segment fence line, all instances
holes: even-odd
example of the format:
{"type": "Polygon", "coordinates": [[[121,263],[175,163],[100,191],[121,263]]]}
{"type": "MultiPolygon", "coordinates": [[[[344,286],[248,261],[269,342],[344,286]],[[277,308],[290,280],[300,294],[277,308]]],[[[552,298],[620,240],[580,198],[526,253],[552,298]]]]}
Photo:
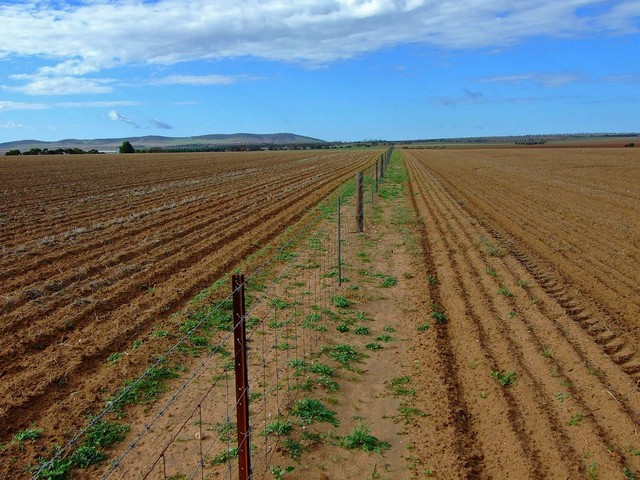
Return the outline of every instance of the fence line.
{"type": "MultiPolygon", "coordinates": [[[[268,413],[269,397],[274,397],[276,418],[284,417],[288,422],[291,403],[299,394],[299,360],[308,357],[320,347],[322,330],[318,327],[324,322],[323,311],[328,309],[329,297],[336,294],[340,286],[342,264],[338,259],[338,252],[351,247],[346,238],[336,237],[334,227],[351,233],[356,231],[349,218],[355,219],[355,215],[340,219],[345,225],[330,223],[314,235],[312,229],[322,224],[325,215],[321,213],[314,216],[300,228],[270,256],[252,272],[238,288],[246,287],[250,295],[258,293],[257,298],[252,298],[245,319],[259,313],[262,318],[251,329],[247,336],[247,343],[252,344],[257,336],[262,336],[260,366],[250,379],[249,385],[262,385],[260,408],[250,411],[250,418],[258,418],[262,413],[265,431],[272,413],[268,413]],[[306,261],[320,257],[317,270],[294,264],[292,258],[275,279],[260,289],[252,290],[250,286],[294,245],[313,239],[318,255],[311,252],[306,261]],[[298,284],[294,289],[293,314],[284,320],[285,332],[280,335],[276,291],[289,292],[279,284],[285,277],[298,284]],[[268,332],[266,328],[269,317],[273,317],[273,355],[267,355],[268,332]],[[316,314],[320,310],[318,325],[305,326],[303,318],[316,314]],[[280,381],[286,377],[287,387],[281,406],[280,381]],[[295,388],[291,387],[291,361],[295,361],[295,388]],[[268,376],[269,357],[273,357],[275,372],[268,376]],[[286,341],[289,336],[296,341],[292,353],[286,341]],[[278,359],[281,347],[285,353],[284,359],[278,359]],[[290,319],[293,319],[293,333],[289,333],[290,319]],[[266,387],[272,379],[276,380],[271,388],[266,387]],[[303,343],[299,352],[299,340],[303,343]]],[[[225,425],[231,426],[230,406],[238,403],[229,399],[229,370],[224,366],[204,394],[198,396],[196,404],[151,463],[143,478],[148,478],[161,464],[162,478],[167,479],[172,466],[169,451],[196,416],[198,426],[196,464],[188,478],[195,478],[199,471],[205,477],[205,461],[216,446],[225,442],[214,439],[205,450],[204,440],[207,434],[203,429],[209,412],[202,408],[224,378],[226,390],[224,397],[225,425]]],[[[41,478],[42,472],[53,464],[56,459],[65,458],[87,431],[116,409],[120,403],[154,368],[158,368],[191,339],[208,322],[216,315],[223,313],[223,305],[230,300],[237,289],[233,289],[175,343],[162,354],[139,376],[125,388],[100,412],[48,461],[43,463],[31,479],[41,478]]],[[[205,369],[216,355],[225,351],[225,346],[231,339],[237,326],[233,324],[232,328],[213,346],[187,379],[183,381],[160,410],[144,425],[142,430],[121,455],[112,463],[101,479],[105,480],[122,467],[123,462],[193,383],[203,375],[205,369]]],[[[367,177],[371,193],[369,212],[363,211],[367,220],[374,215],[374,194],[378,189],[390,158],[390,149],[376,161],[367,177]]],[[[263,478],[266,474],[281,437],[276,436],[276,445],[269,445],[269,436],[265,432],[263,478]]],[[[227,452],[225,478],[233,478],[233,450],[229,432],[225,435],[227,452]]],[[[129,478],[130,469],[124,469],[121,478],[129,478]]],[[[253,427],[249,421],[249,436],[253,427]]]]}

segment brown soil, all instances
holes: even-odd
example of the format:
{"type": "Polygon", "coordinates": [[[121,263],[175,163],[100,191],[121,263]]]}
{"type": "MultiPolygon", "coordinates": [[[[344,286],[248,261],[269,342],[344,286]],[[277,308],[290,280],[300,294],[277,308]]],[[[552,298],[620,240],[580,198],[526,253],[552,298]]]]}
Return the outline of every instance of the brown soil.
{"type": "Polygon", "coordinates": [[[446,370],[450,406],[448,412],[457,431],[458,463],[464,467],[465,478],[565,478],[598,474],[600,478],[625,478],[623,471],[638,471],[640,400],[635,354],[638,308],[638,272],[630,265],[638,256],[639,169],[634,153],[626,151],[475,151],[461,152],[403,152],[410,175],[413,202],[420,217],[427,271],[439,281],[428,288],[435,303],[439,303],[449,322],[435,326],[435,355],[446,370]],[[489,374],[516,371],[516,385],[503,387],[489,374]]]}
{"type": "Polygon", "coordinates": [[[44,429],[47,441],[29,442],[20,448],[11,444],[0,453],[4,457],[0,478],[11,478],[36,456],[47,456],[52,442],[64,443],[74,429],[85,422],[88,413],[104,406],[104,398],[126,379],[137,376],[166,344],[145,345],[114,366],[105,361],[111,353],[126,351],[136,339],[141,339],[204,288],[278,235],[358,169],[370,164],[379,152],[273,152],[238,154],[150,155],[10,158],[0,161],[2,207],[0,214],[2,253],[0,275],[2,346],[0,353],[0,442],[7,442],[18,431],[32,424],[44,429]]]}

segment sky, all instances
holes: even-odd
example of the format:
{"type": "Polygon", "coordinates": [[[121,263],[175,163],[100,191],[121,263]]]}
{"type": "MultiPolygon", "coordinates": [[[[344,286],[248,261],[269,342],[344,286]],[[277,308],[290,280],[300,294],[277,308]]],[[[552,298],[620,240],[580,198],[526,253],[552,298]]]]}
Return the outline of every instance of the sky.
{"type": "Polygon", "coordinates": [[[289,132],[330,141],[426,139],[430,138],[557,133],[640,132],[640,0],[159,0],[52,0],[0,1],[0,142],[27,139],[49,140],[130,137],[149,135],[186,136],[219,133],[268,133],[289,132]]]}

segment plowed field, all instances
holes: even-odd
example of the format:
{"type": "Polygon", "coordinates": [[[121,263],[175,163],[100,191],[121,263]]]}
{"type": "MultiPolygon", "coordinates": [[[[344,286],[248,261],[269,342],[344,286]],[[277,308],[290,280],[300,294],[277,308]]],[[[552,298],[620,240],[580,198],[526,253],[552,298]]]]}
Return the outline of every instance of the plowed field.
{"type": "Polygon", "coordinates": [[[633,478],[640,469],[640,360],[637,349],[640,332],[640,159],[636,153],[622,150],[523,150],[403,151],[410,178],[412,202],[419,217],[432,312],[442,314],[431,339],[420,340],[424,353],[430,352],[438,377],[422,378],[428,393],[433,392],[434,423],[441,426],[414,452],[418,458],[430,458],[439,478],[553,479],[574,478],[633,478]]]}
{"type": "MultiPolygon", "coordinates": [[[[90,409],[104,403],[104,385],[116,386],[145,368],[144,364],[116,374],[106,361],[109,354],[130,347],[132,341],[185,304],[189,299],[284,230],[358,169],[369,165],[381,152],[362,151],[358,152],[275,152],[216,154],[97,156],[8,158],[0,161],[0,242],[3,248],[0,263],[0,442],[8,441],[19,430],[35,423],[63,439],[71,425],[83,424],[90,409]]],[[[3,461],[5,475],[15,470],[3,461]]]]}

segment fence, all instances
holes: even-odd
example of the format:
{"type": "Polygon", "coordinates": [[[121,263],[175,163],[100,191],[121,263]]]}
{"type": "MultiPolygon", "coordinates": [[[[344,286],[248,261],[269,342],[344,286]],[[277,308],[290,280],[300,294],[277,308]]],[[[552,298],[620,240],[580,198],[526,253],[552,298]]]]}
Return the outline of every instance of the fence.
{"type": "Polygon", "coordinates": [[[371,226],[375,213],[375,198],[391,156],[390,148],[367,170],[342,187],[338,198],[328,200],[306,224],[288,234],[288,239],[248,276],[234,276],[231,292],[201,306],[189,314],[181,326],[182,336],[141,375],[118,392],[103,411],[98,414],[47,462],[43,462],[31,479],[50,478],[49,472],[87,445],[86,438],[99,427],[116,429],[129,398],[149,393],[142,386],[153,388],[157,395],[168,383],[173,391],[162,403],[130,427],[132,440],[101,474],[91,478],[148,479],[240,478],[265,478],[270,471],[276,475],[281,467],[275,464],[274,455],[285,450],[295,455],[282,432],[291,426],[291,413],[304,392],[317,388],[330,390],[336,386],[330,375],[314,370],[314,357],[325,345],[324,334],[331,316],[331,303],[340,290],[345,266],[344,253],[355,246],[354,235],[371,226]],[[170,379],[186,369],[179,380],[170,379]]]}

